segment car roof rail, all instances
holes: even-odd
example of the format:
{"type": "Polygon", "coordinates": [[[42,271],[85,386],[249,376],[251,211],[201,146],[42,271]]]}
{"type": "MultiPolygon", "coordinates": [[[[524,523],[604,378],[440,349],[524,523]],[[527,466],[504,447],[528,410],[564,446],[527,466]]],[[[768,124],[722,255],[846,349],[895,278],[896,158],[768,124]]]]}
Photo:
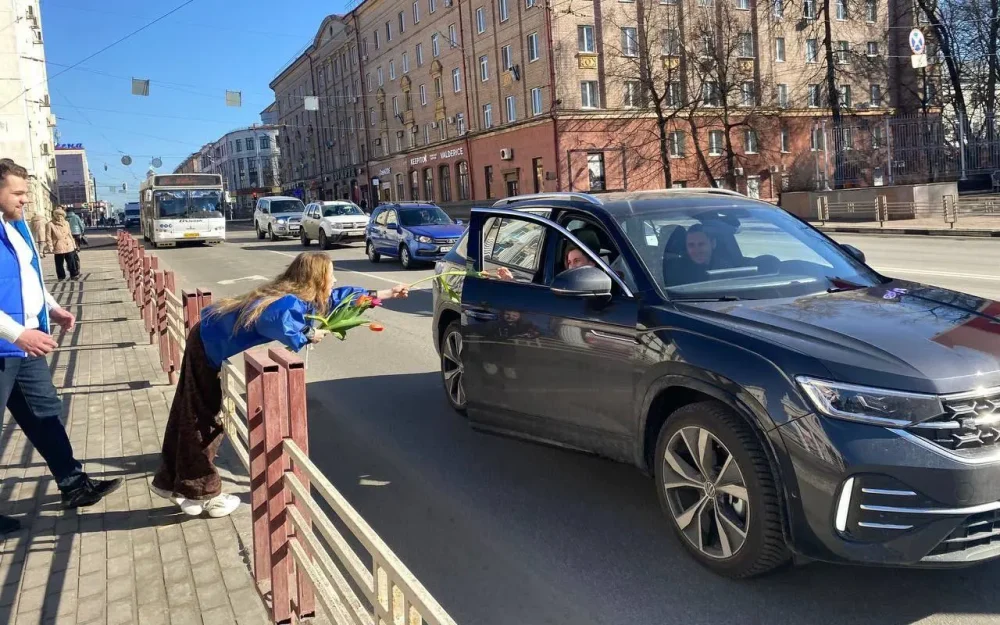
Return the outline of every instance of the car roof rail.
{"type": "Polygon", "coordinates": [[[640,198],[646,196],[654,196],[691,194],[722,195],[737,197],[747,199],[747,196],[736,191],[728,189],[712,187],[686,187],[684,188],[669,188],[649,190],[643,190],[619,192],[611,194],[615,199],[623,199],[640,198]]]}
{"type": "Polygon", "coordinates": [[[492,207],[503,207],[517,202],[529,200],[553,200],[557,199],[568,200],[582,200],[592,204],[598,205],[602,204],[601,200],[596,196],[584,193],[576,192],[551,192],[547,193],[542,193],[519,195],[501,199],[494,203],[492,207]]]}

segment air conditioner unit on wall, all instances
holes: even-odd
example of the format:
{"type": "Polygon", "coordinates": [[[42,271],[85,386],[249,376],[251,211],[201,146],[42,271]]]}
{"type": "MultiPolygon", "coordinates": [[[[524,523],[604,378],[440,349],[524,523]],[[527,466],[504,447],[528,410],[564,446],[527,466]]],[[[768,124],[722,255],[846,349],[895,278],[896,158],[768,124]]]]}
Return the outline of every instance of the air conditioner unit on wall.
{"type": "Polygon", "coordinates": [[[781,166],[777,165],[771,165],[769,169],[772,174],[777,173],[781,170],[781,166]]]}
{"type": "Polygon", "coordinates": [[[432,129],[437,129],[438,127],[438,122],[436,121],[434,121],[430,123],[432,129]]]}
{"type": "Polygon", "coordinates": [[[457,119],[453,116],[447,118],[447,122],[450,124],[454,124],[456,120],[457,119]]]}
{"type": "Polygon", "coordinates": [[[738,167],[734,168],[734,175],[738,177],[743,176],[744,174],[744,169],[741,167],[738,167]]]}
{"type": "Polygon", "coordinates": [[[500,151],[500,156],[502,160],[513,160],[513,150],[510,148],[502,148],[500,151]]]}

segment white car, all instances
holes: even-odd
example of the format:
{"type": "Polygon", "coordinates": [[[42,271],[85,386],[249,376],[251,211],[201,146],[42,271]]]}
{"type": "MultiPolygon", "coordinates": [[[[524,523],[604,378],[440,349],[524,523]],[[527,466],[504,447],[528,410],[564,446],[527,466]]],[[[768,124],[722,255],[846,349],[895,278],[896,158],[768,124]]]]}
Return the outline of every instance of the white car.
{"type": "Polygon", "coordinates": [[[354,240],[363,241],[369,217],[361,208],[349,201],[326,201],[312,203],[306,206],[302,221],[300,239],[303,246],[308,246],[312,240],[317,240],[319,245],[323,249],[328,249],[332,244],[354,240]]]}
{"type": "Polygon", "coordinates": [[[299,198],[282,196],[272,196],[258,199],[254,214],[254,226],[258,239],[262,239],[267,235],[273,242],[283,237],[294,237],[299,235],[304,206],[303,202],[299,198]]]}

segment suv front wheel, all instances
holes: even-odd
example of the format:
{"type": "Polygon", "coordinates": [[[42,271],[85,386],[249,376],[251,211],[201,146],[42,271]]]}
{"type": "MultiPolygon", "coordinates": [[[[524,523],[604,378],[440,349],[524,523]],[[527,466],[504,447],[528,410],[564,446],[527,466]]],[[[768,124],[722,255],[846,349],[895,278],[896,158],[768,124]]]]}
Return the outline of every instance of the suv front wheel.
{"type": "Polygon", "coordinates": [[[782,519],[777,487],[765,452],[756,434],[744,420],[723,404],[711,400],[681,407],[668,418],[658,437],[654,467],[658,494],[662,507],[685,548],[703,565],[717,574],[732,578],[749,578],[767,573],[787,563],[790,557],[782,532],[782,519]]]}
{"type": "Polygon", "coordinates": [[[265,234],[260,228],[259,222],[255,222],[255,227],[256,235],[259,240],[263,240],[265,238],[265,234]]]}

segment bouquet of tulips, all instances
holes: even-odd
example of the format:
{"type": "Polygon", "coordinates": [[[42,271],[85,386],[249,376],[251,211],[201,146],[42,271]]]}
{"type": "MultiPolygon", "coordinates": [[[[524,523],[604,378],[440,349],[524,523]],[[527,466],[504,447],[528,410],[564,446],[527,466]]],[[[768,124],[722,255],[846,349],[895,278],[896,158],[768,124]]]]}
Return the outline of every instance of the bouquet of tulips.
{"type": "Polygon", "coordinates": [[[329,332],[341,340],[346,340],[347,331],[360,326],[367,326],[371,331],[380,332],[385,329],[381,324],[369,320],[364,317],[364,313],[368,310],[381,305],[381,300],[367,295],[356,295],[344,300],[329,313],[326,317],[313,315],[307,315],[307,319],[318,321],[318,328],[329,332]]]}

